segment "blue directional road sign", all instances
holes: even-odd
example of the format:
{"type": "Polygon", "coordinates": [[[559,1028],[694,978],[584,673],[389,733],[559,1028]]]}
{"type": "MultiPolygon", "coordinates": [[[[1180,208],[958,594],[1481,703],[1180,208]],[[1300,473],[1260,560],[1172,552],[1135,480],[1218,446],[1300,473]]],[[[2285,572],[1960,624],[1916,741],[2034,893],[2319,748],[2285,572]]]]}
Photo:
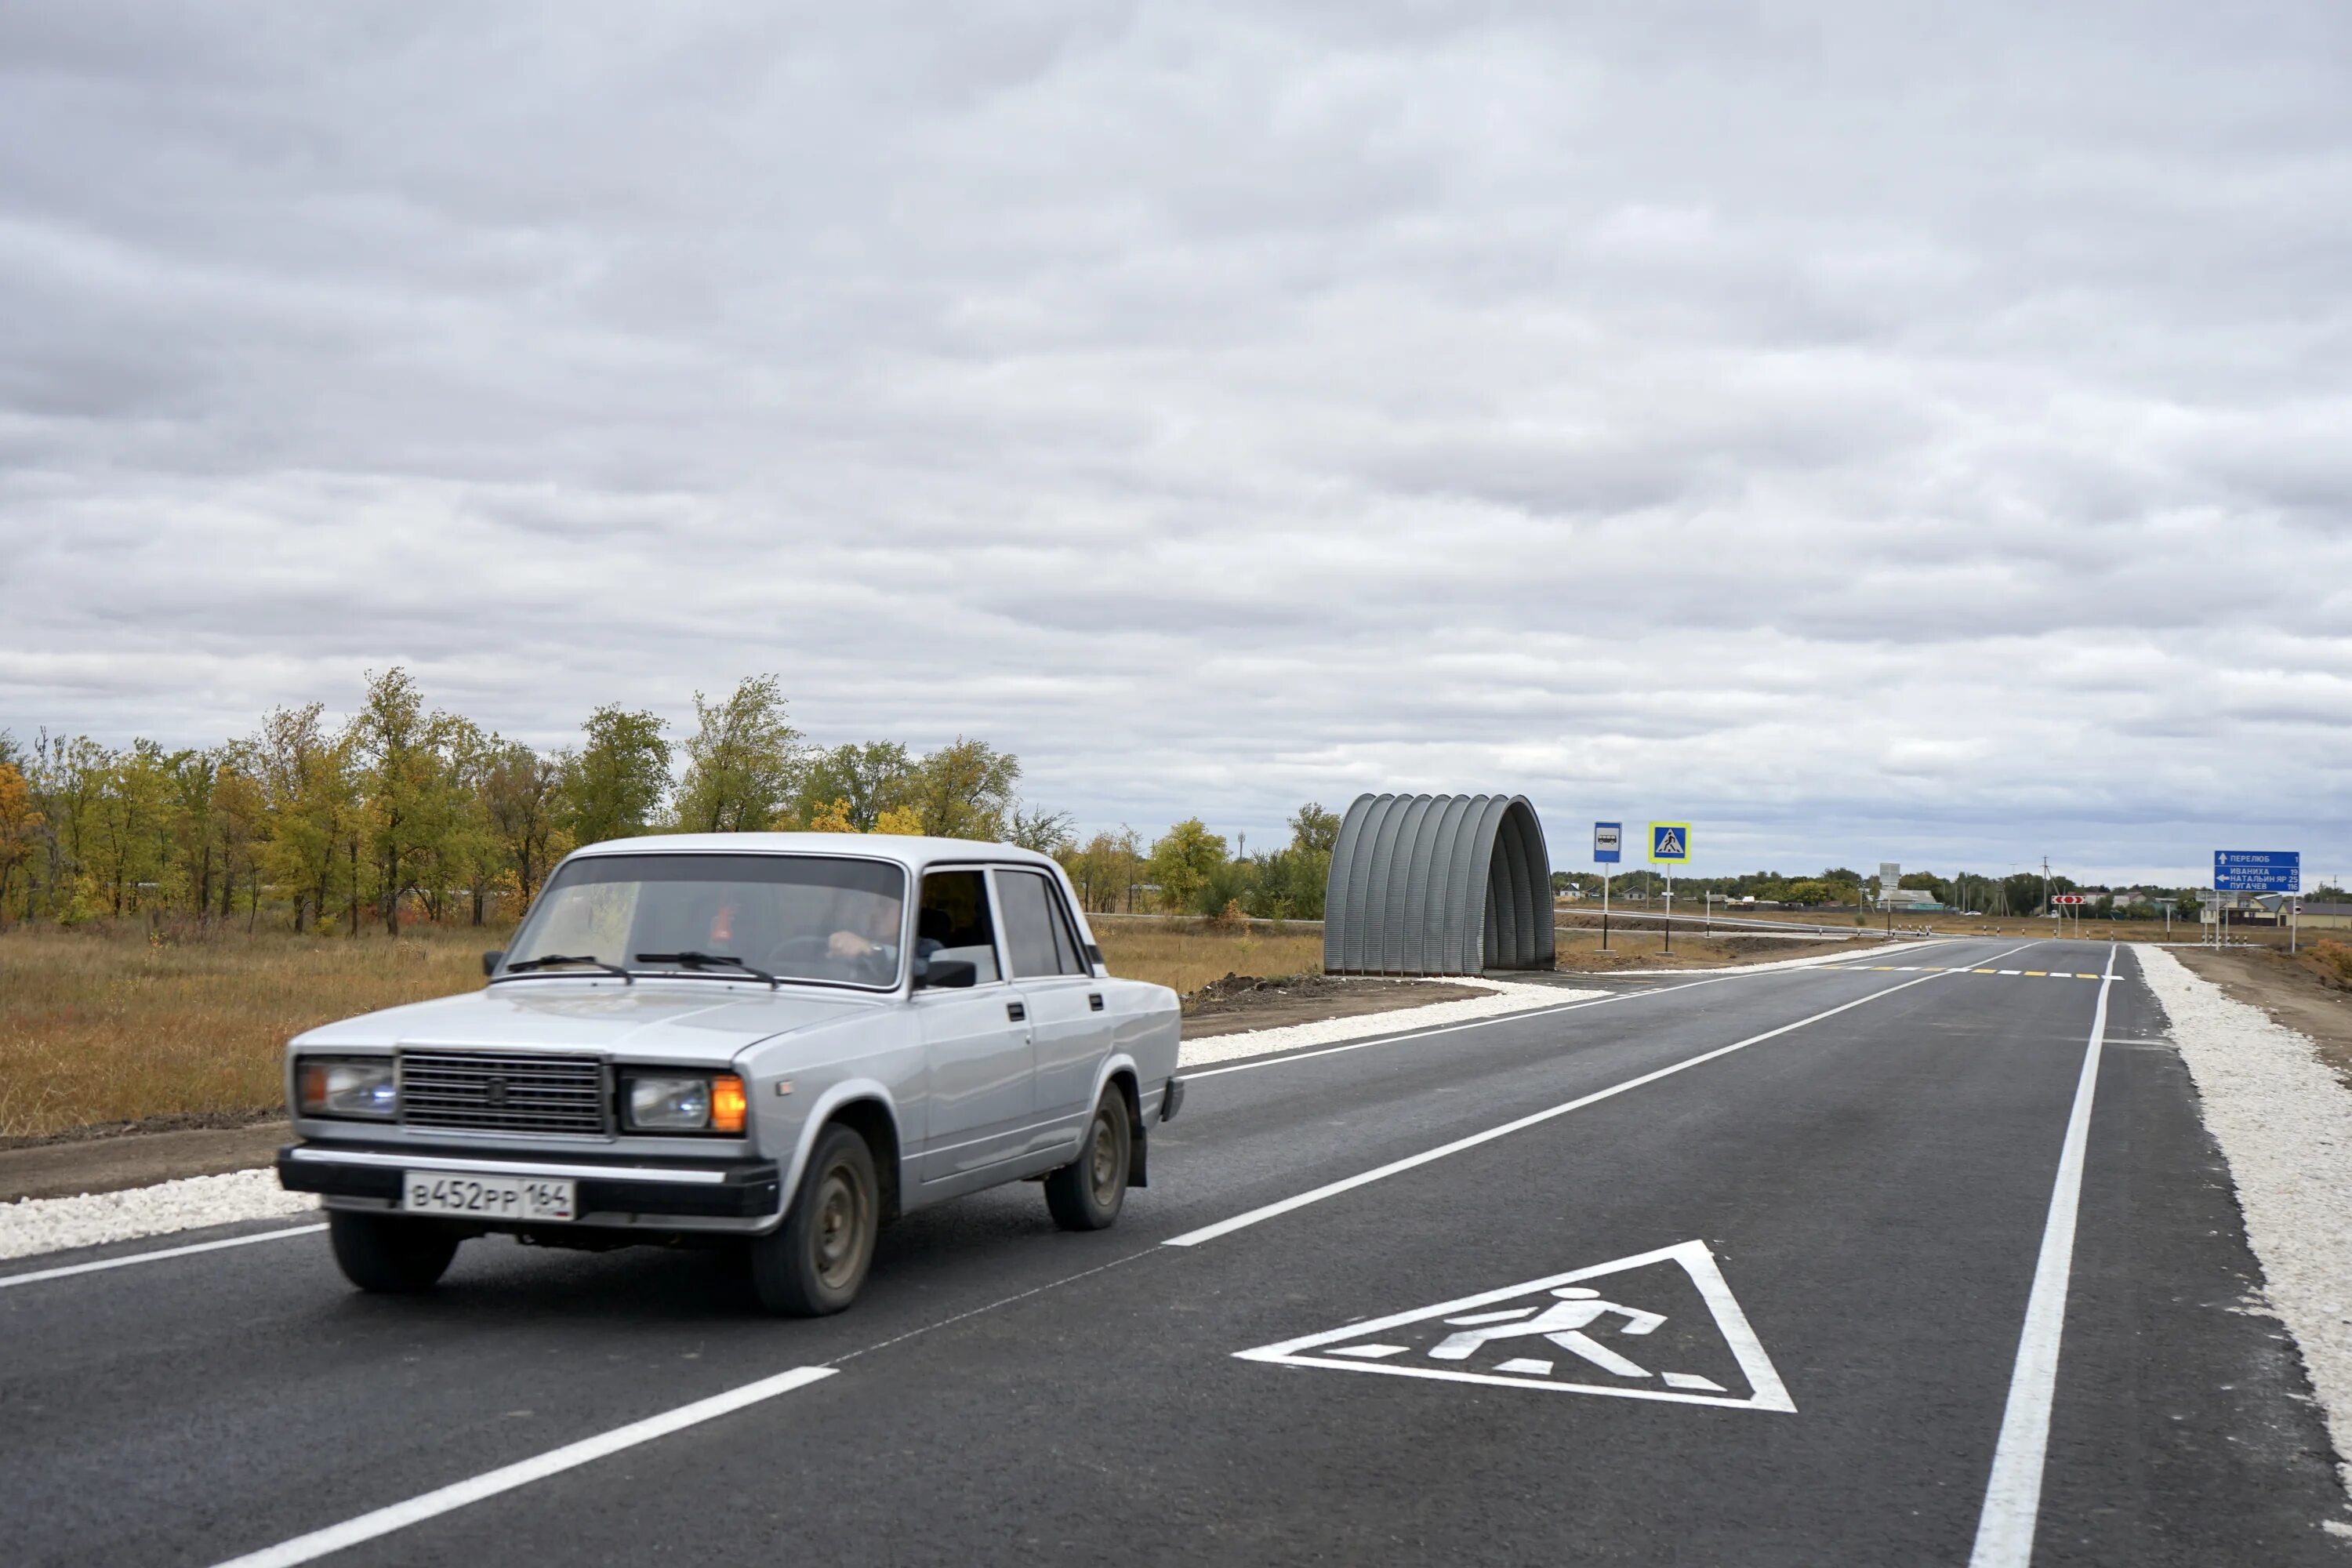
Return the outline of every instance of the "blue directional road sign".
{"type": "Polygon", "coordinates": [[[2300,893],[2300,853],[2288,851],[2215,851],[2213,889],[2221,892],[2300,893]]]}
{"type": "Polygon", "coordinates": [[[1622,823],[1608,823],[1595,822],[1594,826],[1593,858],[1596,863],[1618,863],[1622,861],[1622,823]]]}

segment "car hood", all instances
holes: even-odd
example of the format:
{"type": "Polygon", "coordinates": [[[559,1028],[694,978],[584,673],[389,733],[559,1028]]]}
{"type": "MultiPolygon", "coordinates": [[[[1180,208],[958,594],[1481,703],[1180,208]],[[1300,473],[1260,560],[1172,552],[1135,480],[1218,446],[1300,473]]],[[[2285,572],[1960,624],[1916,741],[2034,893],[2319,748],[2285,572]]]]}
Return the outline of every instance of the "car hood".
{"type": "Polygon", "coordinates": [[[759,985],[717,981],[643,981],[632,985],[557,979],[509,981],[467,994],[375,1012],[310,1030],[293,1042],[299,1047],[438,1047],[559,1052],[595,1051],[635,1060],[710,1063],[729,1061],[742,1047],[775,1036],[869,1014],[888,1004],[889,997],[791,985],[773,991],[759,985]]]}

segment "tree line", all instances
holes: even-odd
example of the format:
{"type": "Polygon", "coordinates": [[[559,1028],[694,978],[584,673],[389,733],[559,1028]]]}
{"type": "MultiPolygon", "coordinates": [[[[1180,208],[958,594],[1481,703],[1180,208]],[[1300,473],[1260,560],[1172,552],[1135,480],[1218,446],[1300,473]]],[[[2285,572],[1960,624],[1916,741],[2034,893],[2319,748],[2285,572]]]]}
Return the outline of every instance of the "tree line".
{"type": "Polygon", "coordinates": [[[791,724],[777,677],[750,676],[719,700],[695,693],[693,726],[676,737],[659,714],[608,704],[589,714],[574,744],[545,752],[429,705],[411,674],[400,667],[369,678],[363,701],[345,723],[330,724],[321,703],[273,710],[252,734],[212,747],[172,750],[143,737],[119,750],[85,736],[0,737],[0,919],[73,923],[146,914],[353,934],[372,924],[395,934],[404,920],[480,922],[520,913],[561,857],[577,846],[646,833],[796,829],[937,835],[1013,841],[1055,853],[1072,847],[1068,817],[1022,804],[1018,757],[971,738],[921,754],[891,741],[815,748],[791,724]]]}
{"type": "Polygon", "coordinates": [[[1319,918],[1338,816],[1310,802],[1292,819],[1293,841],[1272,853],[1237,857],[1197,818],[1179,823],[1147,847],[1131,828],[1076,838],[1068,815],[1024,803],[1017,756],[966,737],[926,753],[888,740],[816,747],[792,725],[777,676],[748,676],[721,700],[694,694],[692,726],[677,735],[659,714],[608,704],[589,713],[572,744],[544,751],[430,705],[408,670],[369,675],[362,702],[345,722],[331,724],[322,703],[273,709],[252,734],[209,747],[170,749],[143,737],[122,748],[41,731],[27,743],[0,730],[0,925],[35,920],[68,925],[142,917],[351,935],[415,921],[479,924],[519,917],[561,858],[578,846],[649,833],[792,830],[926,835],[1014,843],[1060,858],[1089,910],[1319,918]]]}
{"type": "MultiPolygon", "coordinates": [[[[2008,916],[2045,912],[2047,896],[2081,893],[2086,900],[2084,910],[2102,917],[2162,919],[2168,904],[2178,916],[2197,917],[2197,889],[2161,888],[2121,890],[2089,887],[2062,874],[2016,873],[1995,877],[1960,871],[1947,877],[1925,870],[1901,874],[1898,887],[1927,893],[1938,903],[1971,913],[2008,916]]],[[[1701,901],[1710,891],[1720,900],[1754,897],[1759,902],[1799,908],[1876,906],[1877,880],[1848,868],[1832,866],[1812,875],[1790,876],[1768,870],[1725,877],[1674,877],[1676,898],[1701,901]]],[[[1619,898],[1653,898],[1664,891],[1664,877],[1644,866],[1611,878],[1611,890],[1619,898]]],[[[1602,878],[1595,872],[1554,872],[1554,891],[1598,900],[1602,878]]]]}

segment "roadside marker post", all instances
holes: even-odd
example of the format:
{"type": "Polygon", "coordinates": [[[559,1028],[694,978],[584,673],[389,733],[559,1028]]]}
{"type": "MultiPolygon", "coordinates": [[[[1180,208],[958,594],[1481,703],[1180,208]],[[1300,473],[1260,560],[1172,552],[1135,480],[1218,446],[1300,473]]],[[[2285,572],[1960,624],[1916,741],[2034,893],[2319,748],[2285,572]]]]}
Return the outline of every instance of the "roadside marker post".
{"type": "Polygon", "coordinates": [[[1609,952],[1609,916],[1610,867],[1622,861],[1622,822],[1595,822],[1593,832],[1593,859],[1603,870],[1603,916],[1601,948],[1603,952],[1609,952]]]}

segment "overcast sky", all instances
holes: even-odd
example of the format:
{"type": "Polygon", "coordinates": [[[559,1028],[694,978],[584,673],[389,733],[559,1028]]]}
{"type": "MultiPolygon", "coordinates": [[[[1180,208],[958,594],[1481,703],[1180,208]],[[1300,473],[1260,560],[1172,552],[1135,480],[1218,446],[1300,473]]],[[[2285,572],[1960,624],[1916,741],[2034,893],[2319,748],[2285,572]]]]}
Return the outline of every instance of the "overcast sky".
{"type": "Polygon", "coordinates": [[[273,703],[353,704],[366,670],[408,664],[435,702],[548,746],[607,700],[690,718],[690,694],[773,669],[813,740],[986,738],[1021,754],[1034,800],[1148,832],[1191,812],[1264,845],[1298,801],[1382,789],[1524,791],[1542,810],[1556,866],[1583,867],[1593,817],[1690,817],[1701,871],[1877,861],[2195,879],[2213,847],[2303,847],[2317,874],[2352,870],[2352,12],[2342,4],[1839,5],[1102,5],[138,6],[16,0],[0,9],[0,727],[199,743],[249,731],[273,703]]]}

